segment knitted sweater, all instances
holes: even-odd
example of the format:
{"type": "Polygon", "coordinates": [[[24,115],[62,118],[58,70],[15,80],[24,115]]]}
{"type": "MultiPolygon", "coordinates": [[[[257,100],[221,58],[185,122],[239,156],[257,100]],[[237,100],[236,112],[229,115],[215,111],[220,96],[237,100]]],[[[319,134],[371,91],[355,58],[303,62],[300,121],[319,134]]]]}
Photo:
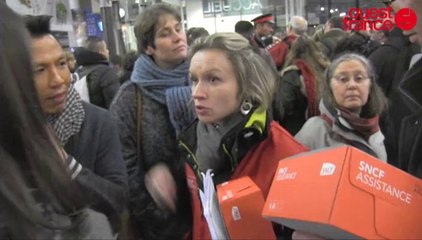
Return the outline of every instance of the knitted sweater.
{"type": "MultiPolygon", "coordinates": [[[[165,163],[169,166],[175,177],[181,172],[176,170],[176,163],[179,159],[178,154],[178,148],[175,130],[171,123],[169,113],[166,105],[152,99],[140,91],[141,97],[141,111],[142,115],[141,128],[141,132],[142,152],[138,159],[136,146],[137,140],[137,126],[136,122],[137,106],[136,93],[138,86],[132,82],[126,82],[121,87],[111,105],[110,110],[112,114],[117,120],[119,132],[123,148],[123,155],[127,168],[129,180],[129,208],[139,231],[145,239],[177,239],[178,232],[184,232],[177,225],[178,216],[171,214],[160,209],[155,203],[146,189],[144,181],[146,171],[154,165],[160,162],[165,163]]],[[[182,176],[175,179],[184,179],[182,176]]],[[[181,195],[178,199],[184,199],[181,195]]]]}

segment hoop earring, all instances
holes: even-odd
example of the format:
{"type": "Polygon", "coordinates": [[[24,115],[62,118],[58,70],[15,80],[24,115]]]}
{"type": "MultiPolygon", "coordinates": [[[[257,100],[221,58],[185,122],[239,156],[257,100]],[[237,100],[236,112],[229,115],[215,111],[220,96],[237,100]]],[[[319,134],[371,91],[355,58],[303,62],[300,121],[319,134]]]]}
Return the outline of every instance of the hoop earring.
{"type": "Polygon", "coordinates": [[[244,115],[248,115],[252,109],[253,107],[252,102],[251,104],[248,100],[244,100],[241,105],[240,108],[240,112],[244,115]]]}

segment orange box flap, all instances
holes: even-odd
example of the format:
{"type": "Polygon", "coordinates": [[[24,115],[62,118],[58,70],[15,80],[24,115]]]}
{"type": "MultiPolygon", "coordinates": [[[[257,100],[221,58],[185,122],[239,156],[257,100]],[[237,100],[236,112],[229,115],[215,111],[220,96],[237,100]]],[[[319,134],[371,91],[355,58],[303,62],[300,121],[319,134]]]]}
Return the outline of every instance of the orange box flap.
{"type": "Polygon", "coordinates": [[[252,180],[248,177],[243,177],[238,179],[223,183],[217,186],[217,192],[221,213],[225,221],[226,227],[231,239],[275,239],[275,235],[273,231],[271,222],[263,218],[261,214],[264,204],[264,200],[262,192],[252,180]]]}
{"type": "Polygon", "coordinates": [[[299,155],[280,161],[277,171],[263,210],[263,217],[295,229],[306,231],[328,238],[335,238],[350,239],[354,238],[379,239],[422,239],[422,228],[418,227],[422,219],[422,181],[355,148],[348,146],[343,146],[299,155]]]}

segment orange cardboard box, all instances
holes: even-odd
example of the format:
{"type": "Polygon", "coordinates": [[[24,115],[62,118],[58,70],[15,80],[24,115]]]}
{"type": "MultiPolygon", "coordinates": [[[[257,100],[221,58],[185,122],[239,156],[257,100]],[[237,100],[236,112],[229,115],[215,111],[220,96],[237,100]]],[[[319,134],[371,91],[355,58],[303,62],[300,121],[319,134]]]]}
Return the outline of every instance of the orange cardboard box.
{"type": "Polygon", "coordinates": [[[244,177],[223,183],[217,186],[217,193],[220,206],[220,211],[224,219],[227,230],[231,239],[276,239],[271,222],[263,218],[261,214],[264,204],[264,200],[262,192],[252,180],[248,177],[244,177]]]}
{"type": "Polygon", "coordinates": [[[346,146],[297,155],[280,161],[279,165],[263,210],[263,216],[270,220],[292,228],[321,236],[330,239],[354,239],[358,238],[371,239],[422,239],[422,181],[355,148],[346,146]]]}

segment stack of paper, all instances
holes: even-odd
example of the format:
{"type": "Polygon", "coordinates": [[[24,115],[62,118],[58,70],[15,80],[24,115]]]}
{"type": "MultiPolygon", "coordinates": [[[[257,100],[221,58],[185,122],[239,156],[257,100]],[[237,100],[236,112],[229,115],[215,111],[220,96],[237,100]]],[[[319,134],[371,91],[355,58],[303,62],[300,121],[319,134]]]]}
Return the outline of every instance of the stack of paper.
{"type": "Polygon", "coordinates": [[[203,176],[203,187],[204,191],[200,190],[200,196],[203,208],[203,213],[205,217],[213,240],[226,239],[230,239],[225,226],[224,221],[220,212],[217,196],[212,178],[213,174],[210,172],[213,170],[208,169],[206,173],[207,174],[201,173],[203,176]]]}

